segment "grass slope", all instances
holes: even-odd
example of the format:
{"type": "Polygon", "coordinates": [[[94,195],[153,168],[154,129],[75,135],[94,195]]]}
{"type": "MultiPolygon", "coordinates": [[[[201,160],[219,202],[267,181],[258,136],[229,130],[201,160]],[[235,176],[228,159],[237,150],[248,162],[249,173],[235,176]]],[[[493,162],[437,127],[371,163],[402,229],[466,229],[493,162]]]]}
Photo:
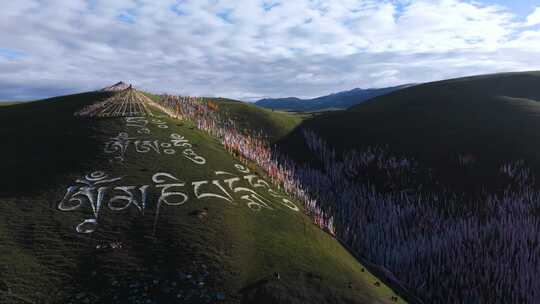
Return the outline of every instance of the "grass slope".
{"type": "Polygon", "coordinates": [[[213,100],[219,103],[221,110],[228,112],[230,116],[241,123],[242,128],[258,131],[264,131],[265,134],[268,135],[271,142],[275,142],[286,136],[305,119],[313,116],[310,114],[296,114],[285,112],[268,110],[252,104],[223,99],[213,99],[209,98],[208,100],[213,100]]]}
{"type": "MultiPolygon", "coordinates": [[[[198,295],[183,303],[200,303],[204,294],[215,299],[216,292],[224,292],[224,303],[390,303],[394,293],[385,285],[375,286],[376,278],[368,272],[335,240],[312,224],[301,212],[296,213],[280,205],[270,195],[260,194],[272,202],[273,210],[251,211],[236,193],[232,203],[213,197],[197,199],[189,186],[191,182],[216,179],[215,171],[235,172],[236,161],[212,138],[183,123],[166,118],[159,118],[169,126],[165,130],[150,122],[151,135],[139,135],[134,128],[128,128],[122,118],[90,120],[73,117],[73,112],[84,106],[109,97],[112,93],[92,92],[49,99],[0,109],[0,136],[3,140],[0,187],[0,303],[135,303],[141,298],[154,299],[147,303],[175,303],[190,293],[198,295]],[[57,207],[69,186],[74,185],[75,180],[96,170],[103,170],[112,177],[123,177],[120,186],[149,185],[147,212],[143,215],[133,206],[123,211],[112,211],[107,204],[102,205],[98,228],[93,234],[77,234],[73,228],[84,219],[93,217],[89,206],[70,212],[59,211],[57,207]],[[166,141],[171,133],[178,133],[189,139],[197,153],[206,159],[206,165],[197,165],[179,154],[136,153],[132,148],[127,150],[125,163],[109,162],[110,155],[103,153],[104,142],[125,131],[135,137],[166,141]],[[152,174],[166,171],[186,183],[182,190],[191,198],[181,206],[162,206],[156,227],[154,221],[156,205],[161,189],[154,186],[152,174]],[[102,250],[100,245],[121,242],[123,248],[102,250]],[[204,281],[202,286],[193,287],[190,280],[204,281]],[[274,271],[280,271],[281,280],[271,279],[274,271]],[[193,278],[181,276],[179,272],[192,274],[193,278]]],[[[259,110],[253,107],[224,102],[222,107],[248,120],[248,126],[267,128],[276,139],[302,121],[297,117],[259,110]]],[[[249,186],[243,180],[240,185],[249,186]]]]}
{"type": "Polygon", "coordinates": [[[15,105],[23,103],[24,102],[16,102],[4,101],[0,101],[0,107],[4,106],[8,106],[15,105]]]}
{"type": "Polygon", "coordinates": [[[490,179],[500,163],[509,160],[525,159],[529,165],[538,173],[540,169],[540,101],[540,72],[525,72],[488,75],[455,79],[424,84],[399,90],[384,96],[378,97],[345,111],[329,112],[304,121],[296,131],[282,141],[283,146],[293,155],[300,160],[304,157],[306,150],[302,143],[300,129],[305,128],[314,130],[338,150],[357,148],[373,145],[386,146],[398,155],[410,155],[438,170],[440,177],[450,183],[458,182],[453,168],[457,167],[457,154],[472,154],[477,160],[474,172],[468,172],[468,179],[458,178],[467,183],[490,179]]]}

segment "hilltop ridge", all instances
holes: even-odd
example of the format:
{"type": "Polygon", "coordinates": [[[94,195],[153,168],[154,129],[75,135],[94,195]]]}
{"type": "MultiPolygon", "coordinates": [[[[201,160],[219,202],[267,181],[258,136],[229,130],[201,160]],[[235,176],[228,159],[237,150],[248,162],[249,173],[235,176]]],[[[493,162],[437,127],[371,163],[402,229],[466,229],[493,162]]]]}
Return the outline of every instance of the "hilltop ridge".
{"type": "Polygon", "coordinates": [[[111,92],[122,91],[132,87],[132,85],[124,82],[122,81],[120,81],[112,85],[101,89],[100,91],[109,92],[111,92]]]}

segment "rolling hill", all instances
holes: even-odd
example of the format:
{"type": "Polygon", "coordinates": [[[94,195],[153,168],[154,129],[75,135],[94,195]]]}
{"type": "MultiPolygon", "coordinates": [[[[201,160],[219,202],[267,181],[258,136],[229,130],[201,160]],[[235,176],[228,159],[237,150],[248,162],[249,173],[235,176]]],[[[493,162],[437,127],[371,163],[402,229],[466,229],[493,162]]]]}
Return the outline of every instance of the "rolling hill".
{"type": "Polygon", "coordinates": [[[477,76],[434,82],[407,88],[377,97],[344,111],[322,113],[305,120],[277,145],[299,164],[296,175],[304,187],[314,194],[313,199],[327,203],[325,211],[334,214],[338,228],[337,235],[355,251],[389,270],[415,294],[428,303],[537,303],[540,285],[533,274],[539,271],[540,218],[538,214],[540,163],[540,72],[520,72],[477,76]]]}
{"type": "Polygon", "coordinates": [[[456,166],[459,155],[471,155],[476,161],[477,169],[471,178],[488,178],[494,174],[487,168],[497,168],[503,161],[524,159],[530,167],[540,173],[540,133],[536,130],[540,129],[540,90],[537,85],[540,81],[540,72],[497,74],[463,78],[423,84],[402,89],[383,96],[377,97],[344,111],[338,111],[321,114],[305,121],[281,143],[300,160],[307,149],[298,143],[302,136],[301,129],[307,129],[315,131],[333,147],[341,151],[369,146],[387,146],[391,150],[401,155],[413,156],[439,171],[441,175],[450,174],[448,182],[456,181],[451,168],[456,166]]]}
{"type": "MultiPolygon", "coordinates": [[[[64,96],[0,108],[0,135],[3,140],[0,189],[0,303],[7,303],[287,303],[405,303],[394,292],[367,270],[333,238],[313,224],[296,201],[299,211],[284,203],[285,194],[277,189],[265,191],[265,176],[255,167],[242,164],[213,137],[199,130],[191,122],[170,118],[146,100],[160,98],[150,94],[103,91],[64,96]],[[126,113],[149,116],[124,117],[126,113]],[[101,110],[94,107],[100,102],[101,110]]],[[[221,111],[243,120],[242,127],[266,131],[273,142],[286,136],[306,117],[270,112],[251,105],[215,100],[221,111]]]]}
{"type": "Polygon", "coordinates": [[[299,125],[300,125],[303,120],[312,116],[309,114],[295,114],[284,112],[276,112],[264,109],[252,104],[225,100],[211,99],[206,100],[217,100],[221,106],[222,109],[228,112],[231,117],[240,123],[241,128],[246,128],[251,130],[264,132],[269,138],[272,143],[275,143],[286,136],[299,125]],[[244,118],[249,117],[249,119],[244,118]]]}
{"type": "Polygon", "coordinates": [[[261,107],[282,111],[307,112],[325,111],[334,110],[345,109],[363,102],[369,99],[411,86],[412,85],[403,85],[401,86],[373,89],[363,89],[357,88],[350,90],[310,99],[300,99],[295,97],[281,98],[274,98],[262,99],[256,102],[255,104],[261,107]]]}

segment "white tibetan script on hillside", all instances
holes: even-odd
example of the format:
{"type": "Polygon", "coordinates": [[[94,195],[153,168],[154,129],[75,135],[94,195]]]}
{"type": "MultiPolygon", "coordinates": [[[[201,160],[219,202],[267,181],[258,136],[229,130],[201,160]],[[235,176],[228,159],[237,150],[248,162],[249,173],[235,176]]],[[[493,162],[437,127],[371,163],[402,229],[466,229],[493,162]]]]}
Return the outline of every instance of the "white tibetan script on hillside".
{"type": "Polygon", "coordinates": [[[215,171],[216,179],[187,182],[180,179],[170,173],[162,172],[154,173],[151,179],[152,184],[140,185],[123,185],[119,184],[125,177],[111,177],[103,171],[96,171],[76,180],[74,185],[68,187],[63,199],[58,203],[58,210],[67,212],[80,210],[86,208],[91,211],[92,217],[83,220],[74,229],[79,233],[92,233],[98,228],[100,212],[104,207],[114,212],[120,212],[129,208],[133,208],[144,216],[149,210],[153,209],[154,223],[154,233],[161,209],[165,206],[180,206],[188,202],[192,196],[196,200],[212,198],[236,205],[235,194],[251,210],[255,212],[263,210],[274,210],[276,203],[264,197],[261,192],[277,200],[277,205],[298,212],[299,208],[291,201],[285,198],[271,187],[266,181],[253,174],[243,166],[239,164],[234,166],[240,175],[224,171],[215,171]],[[158,192],[159,196],[155,202],[148,202],[149,192],[158,192]],[[243,185],[239,184],[244,181],[243,185]]]}

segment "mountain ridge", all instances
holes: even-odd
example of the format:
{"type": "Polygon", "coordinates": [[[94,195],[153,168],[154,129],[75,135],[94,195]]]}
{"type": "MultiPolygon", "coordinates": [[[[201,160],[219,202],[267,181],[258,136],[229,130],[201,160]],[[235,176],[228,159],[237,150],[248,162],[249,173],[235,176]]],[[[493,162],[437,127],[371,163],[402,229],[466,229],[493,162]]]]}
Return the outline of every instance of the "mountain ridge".
{"type": "Polygon", "coordinates": [[[363,102],[372,98],[390,93],[394,91],[413,86],[415,84],[407,84],[383,88],[371,88],[367,89],[357,88],[345,91],[337,92],[315,98],[303,99],[296,97],[272,98],[267,98],[261,99],[255,102],[256,105],[274,110],[297,111],[301,112],[314,111],[334,110],[339,109],[345,109],[363,102]]]}

